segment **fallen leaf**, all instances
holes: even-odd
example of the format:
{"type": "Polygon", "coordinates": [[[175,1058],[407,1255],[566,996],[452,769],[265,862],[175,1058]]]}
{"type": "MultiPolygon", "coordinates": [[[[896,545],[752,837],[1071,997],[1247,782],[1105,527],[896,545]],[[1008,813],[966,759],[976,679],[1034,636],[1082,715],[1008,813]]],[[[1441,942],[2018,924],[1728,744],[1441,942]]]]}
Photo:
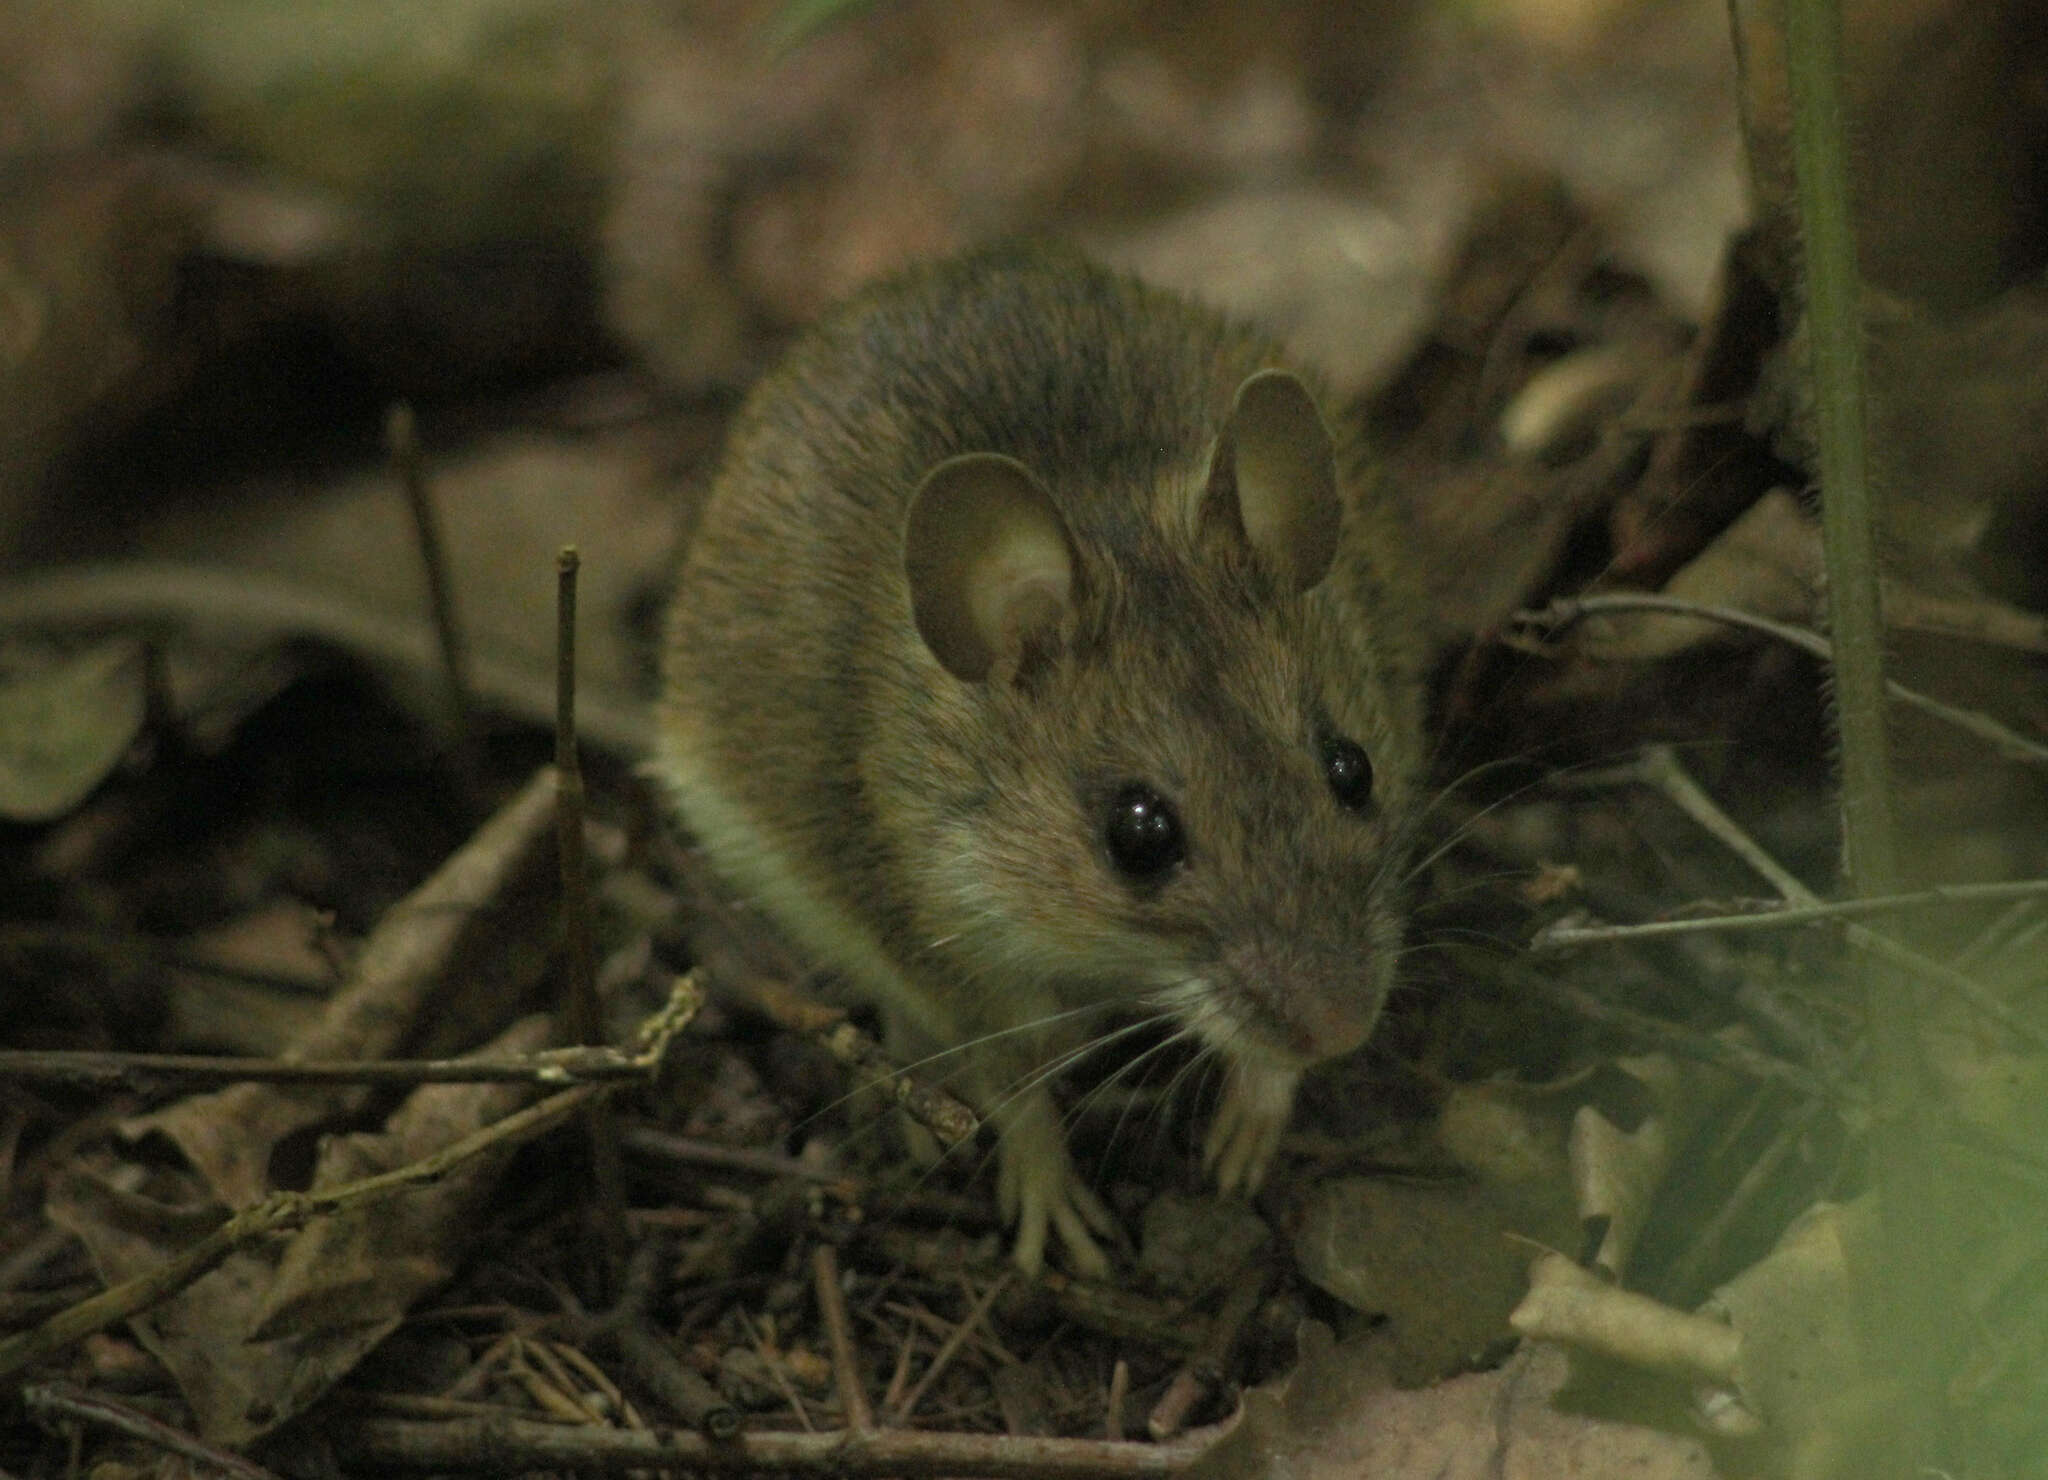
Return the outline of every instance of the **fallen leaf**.
{"type": "Polygon", "coordinates": [[[1552,1403],[1569,1376],[1568,1358],[1555,1347],[1523,1346],[1499,1369],[1454,1378],[1425,1389],[1404,1392],[1391,1386],[1378,1345],[1368,1340],[1335,1347],[1321,1327],[1304,1334],[1302,1360],[1283,1386],[1247,1393],[1240,1424],[1191,1467],[1190,1480],[1353,1480],[1360,1476],[1430,1476],[1440,1480],[1684,1480],[1708,1480],[1715,1472],[1702,1442],[1644,1426],[1561,1411],[1552,1403]]]}
{"type": "MultiPolygon", "coordinates": [[[[234,1253],[207,1274],[129,1321],[137,1338],[171,1374],[208,1440],[238,1448],[260,1437],[317,1400],[395,1327],[413,1301],[442,1282],[482,1229],[476,1216],[510,1149],[465,1163],[434,1184],[316,1220],[280,1246],[262,1245],[234,1253]]],[[[140,1195],[113,1185],[127,1174],[118,1165],[103,1177],[78,1170],[53,1185],[47,1216],[84,1241],[103,1280],[110,1285],[146,1275],[220,1224],[227,1210],[203,1193],[140,1195]]],[[[537,1093],[531,1084],[422,1086],[401,1106],[382,1135],[344,1138],[325,1148],[316,1187],[394,1167],[509,1113],[537,1093]]],[[[488,1056],[528,1051],[545,1045],[547,1021],[535,1016],[478,1052],[488,1056]]]]}
{"type": "MultiPolygon", "coordinates": [[[[553,774],[545,771],[418,889],[392,909],[365,944],[348,985],[333,997],[313,1030],[292,1046],[288,1056],[304,1059],[376,1058],[406,1049],[417,1053],[454,1052],[501,1026],[542,966],[547,943],[531,938],[552,916],[535,905],[535,892],[554,889],[553,774]],[[489,985],[485,1017],[457,997],[451,979],[489,985]]],[[[358,1107],[369,1097],[365,1086],[245,1083],[188,1098],[122,1124],[123,1133],[135,1141],[158,1134],[173,1142],[221,1204],[247,1207],[272,1189],[269,1161],[284,1138],[358,1107]]]]}
{"type": "Polygon", "coordinates": [[[147,676],[144,646],[138,641],[119,637],[68,651],[19,642],[0,648],[0,817],[23,823],[47,822],[68,814],[117,767],[140,733],[146,716],[147,676]]]}

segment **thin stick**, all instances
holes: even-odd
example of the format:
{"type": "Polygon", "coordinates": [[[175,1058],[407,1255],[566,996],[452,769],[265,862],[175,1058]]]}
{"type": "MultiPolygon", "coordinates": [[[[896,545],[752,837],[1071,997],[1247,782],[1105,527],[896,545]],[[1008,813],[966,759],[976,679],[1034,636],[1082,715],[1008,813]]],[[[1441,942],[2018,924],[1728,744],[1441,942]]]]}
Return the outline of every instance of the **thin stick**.
{"type": "Polygon", "coordinates": [[[482,796],[479,750],[466,643],[460,627],[440,525],[424,469],[414,413],[409,404],[401,401],[389,407],[384,425],[387,450],[406,497],[424,567],[446,690],[456,733],[454,756],[464,785],[473,799],[482,796]]]}
{"type": "Polygon", "coordinates": [[[555,733],[556,815],[563,905],[568,987],[564,1011],[572,1040],[587,1045],[599,1043],[603,1038],[602,1011],[596,988],[588,874],[584,846],[585,794],[577,740],[575,708],[576,589],[579,560],[574,548],[563,548],[558,557],[557,709],[555,733]]]}
{"type": "Polygon", "coordinates": [[[905,1328],[899,1341],[897,1355],[889,1381],[885,1388],[880,1406],[893,1412],[899,1409],[904,1391],[908,1384],[910,1364],[920,1343],[914,1326],[905,1328]]]}
{"type": "Polygon", "coordinates": [[[854,1073],[862,1090],[881,1093],[926,1127],[947,1150],[972,1139],[979,1129],[979,1118],[966,1104],[939,1088],[926,1083],[898,1067],[875,1040],[846,1019],[845,1011],[811,1000],[781,981],[760,974],[741,980],[721,974],[719,984],[787,1030],[811,1038],[854,1073]]]}
{"type": "Polygon", "coordinates": [[[842,1291],[836,1249],[830,1244],[819,1244],[813,1251],[814,1294],[826,1329],[846,1426],[859,1435],[875,1430],[874,1418],[862,1386],[842,1291]]]}
{"type": "Polygon", "coordinates": [[[1184,1430],[1188,1415],[1199,1401],[1219,1390],[1226,1379],[1229,1356],[1241,1330],[1263,1294],[1269,1270],[1262,1263],[1242,1274],[1227,1292],[1216,1315],[1210,1324],[1200,1347],[1177,1372],[1147,1418],[1147,1430],[1155,1441],[1166,1441],[1184,1430]]]}
{"type": "Polygon", "coordinates": [[[1128,1362],[1119,1356],[1114,1363],[1105,1404],[1105,1439],[1117,1442],[1125,1438],[1125,1405],[1129,1389],[1130,1377],[1128,1362]]]}
{"type": "MultiPolygon", "coordinates": [[[[529,1141],[580,1110],[592,1098],[607,1092],[605,1085],[581,1085],[549,1097],[404,1166],[331,1188],[275,1194],[243,1209],[160,1266],[75,1304],[32,1330],[0,1341],[0,1382],[89,1335],[150,1308],[191,1285],[234,1252],[306,1225],[310,1220],[440,1180],[462,1162],[489,1149],[529,1141]]],[[[658,1063],[701,1003],[692,977],[680,978],[667,1004],[640,1025],[637,1049],[650,1063],[658,1063]]]]}
{"type": "Polygon", "coordinates": [[[729,1146],[659,1130],[651,1126],[635,1125],[623,1131],[623,1145],[641,1154],[674,1163],[750,1173],[817,1184],[842,1193],[850,1200],[857,1196],[863,1182],[842,1169],[829,1166],[814,1166],[796,1157],[749,1148],[729,1146]]]}
{"type": "MultiPolygon", "coordinates": [[[[1658,789],[1693,820],[1738,855],[1786,897],[1805,907],[1821,904],[1820,897],[1761,848],[1691,779],[1668,746],[1647,748],[1639,763],[1641,779],[1658,789]]],[[[1844,927],[1848,939],[1855,947],[1949,990],[2023,1040],[2036,1048],[2048,1048],[2048,1032],[2024,1019],[1986,987],[1953,968],[1915,952],[1868,928],[1851,923],[1844,927]]]]}
{"type": "Polygon", "coordinates": [[[965,1317],[947,1336],[916,1384],[894,1409],[891,1416],[894,1423],[900,1424],[909,1418],[925,1395],[986,1317],[991,1305],[1010,1284],[1010,1272],[1005,1271],[975,1302],[965,1317]]]}
{"type": "Polygon", "coordinates": [[[614,1336],[620,1356],[637,1376],[676,1416],[713,1441],[727,1441],[742,1430],[745,1416],[699,1373],[684,1365],[660,1336],[643,1325],[622,1327],[614,1336]]]}
{"type": "MultiPolygon", "coordinates": [[[[1730,607],[1650,593],[1605,593],[1555,601],[1540,611],[1516,612],[1512,622],[1554,633],[1588,616],[1657,612],[1757,630],[1832,665],[1835,650],[1826,637],[1817,632],[1730,607]]],[[[1962,729],[1994,746],[2004,758],[2027,764],[2048,764],[2048,748],[1980,713],[1953,706],[1890,679],[1883,680],[1884,695],[1962,729]]]]}
{"type": "Polygon", "coordinates": [[[889,1477],[985,1476],[995,1480],[1166,1480],[1185,1471],[1216,1441],[1224,1424],[1165,1445],[888,1428],[865,1434],[749,1432],[721,1445],[686,1430],[628,1431],[595,1427],[575,1428],[528,1420],[432,1423],[401,1419],[353,1418],[334,1425],[327,1435],[345,1463],[369,1470],[475,1470],[499,1475],[530,1470],[560,1470],[612,1474],[641,1470],[677,1470],[732,1474],[774,1472],[867,1480],[889,1477]]]}
{"type": "Polygon", "coordinates": [[[0,1051],[0,1078],[110,1090],[148,1090],[168,1082],[183,1085],[252,1082],[286,1084],[390,1084],[528,1082],[554,1089],[571,1084],[650,1080],[659,1069],[640,1056],[612,1047],[573,1047],[499,1059],[403,1060],[287,1060],[175,1054],[14,1050],[0,1051]]]}
{"type": "Polygon", "coordinates": [[[1693,1290],[1714,1253],[1761,1193],[1769,1179],[1790,1154],[1800,1146],[1820,1112],[1821,1102],[1810,1100],[1794,1107],[1778,1128],[1770,1144],[1750,1163],[1735,1187],[1691,1237],[1685,1250],[1665,1274],[1667,1288],[1683,1291],[1693,1290]]]}
{"type": "Polygon", "coordinates": [[[280,1480],[276,1473],[231,1452],[206,1443],[143,1412],[62,1380],[25,1385],[20,1394],[23,1407],[40,1418],[90,1424],[116,1432],[195,1462],[202,1470],[218,1472],[234,1480],[280,1480]]]}
{"type": "MultiPolygon", "coordinates": [[[[940,1341],[947,1339],[957,1327],[941,1318],[921,1304],[891,1301],[882,1308],[889,1313],[909,1321],[940,1341]]],[[[973,1333],[971,1338],[977,1350],[994,1362],[1007,1366],[1019,1364],[1020,1359],[1006,1348],[992,1331],[983,1329],[973,1333]]]]}
{"type": "Polygon", "coordinates": [[[666,1339],[656,1331],[648,1313],[656,1292],[657,1269],[669,1253],[669,1240],[657,1232],[643,1239],[632,1251],[620,1283],[619,1297],[612,1309],[590,1324],[592,1337],[610,1341],[622,1363],[671,1413],[714,1441],[729,1439],[743,1427],[743,1415],[703,1377],[680,1360],[666,1339]]]}
{"type": "Polygon", "coordinates": [[[1935,907],[2048,897],[2048,879],[1999,883],[1932,887],[1921,891],[1807,905],[1793,905],[1781,901],[1757,900],[1739,913],[1724,913],[1679,919],[1615,925],[1551,925],[1540,930],[1525,947],[1530,954],[1553,953],[1592,946],[1708,932],[1722,933],[1787,929],[1808,924],[1935,907]]]}
{"type": "Polygon", "coordinates": [[[1866,1097],[1858,1084],[1763,1052],[1741,1041],[1694,1032],[1657,1017],[1608,1003],[1579,987],[1532,972],[1529,987],[1589,1022],[1607,1027],[1690,1060],[1712,1064],[1764,1084],[1779,1083],[1801,1095],[1827,1102],[1844,1112],[1858,1112],[1865,1106],[1866,1097]]]}
{"type": "MultiPolygon", "coordinates": [[[[564,547],[558,554],[557,617],[556,816],[563,905],[567,984],[563,1015],[571,1040],[588,1046],[603,1041],[602,1005],[597,992],[588,873],[584,847],[585,792],[577,740],[575,706],[576,598],[579,557],[574,547],[564,547]]],[[[608,1291],[623,1270],[629,1253],[623,1174],[617,1130],[607,1106],[594,1100],[585,1115],[600,1260],[600,1282],[608,1291]]]]}
{"type": "Polygon", "coordinates": [[[815,1434],[816,1428],[780,1361],[770,1349],[764,1337],[750,1315],[743,1309],[738,1312],[742,1326],[748,1334],[757,1354],[806,1432],[815,1434]]]}
{"type": "Polygon", "coordinates": [[[148,1309],[191,1285],[236,1251],[303,1227],[313,1219],[439,1180],[460,1163],[485,1150],[530,1140],[581,1109],[589,1099],[606,1091],[600,1086],[582,1086],[552,1096],[401,1168],[316,1192],[278,1192],[240,1211],[163,1264],[81,1302],[29,1332],[0,1341],[0,1382],[77,1341],[148,1309]]]}

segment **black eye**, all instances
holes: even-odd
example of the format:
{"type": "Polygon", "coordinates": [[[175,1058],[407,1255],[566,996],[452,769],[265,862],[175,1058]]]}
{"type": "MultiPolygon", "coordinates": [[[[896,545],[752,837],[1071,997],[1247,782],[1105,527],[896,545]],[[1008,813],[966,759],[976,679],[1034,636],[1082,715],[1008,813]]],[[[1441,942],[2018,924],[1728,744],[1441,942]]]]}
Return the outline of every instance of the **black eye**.
{"type": "Polygon", "coordinates": [[[1106,816],[1105,841],[1117,869],[1134,878],[1148,878],[1158,875],[1182,860],[1186,853],[1180,821],[1171,805],[1158,793],[1142,783],[1127,783],[1114,796],[1106,816]]]}
{"type": "Polygon", "coordinates": [[[1353,810],[1363,809],[1371,799],[1373,779],[1372,765],[1364,749],[1354,741],[1344,738],[1333,738],[1323,741],[1321,754],[1326,777],[1333,794],[1341,805],[1353,810]]]}

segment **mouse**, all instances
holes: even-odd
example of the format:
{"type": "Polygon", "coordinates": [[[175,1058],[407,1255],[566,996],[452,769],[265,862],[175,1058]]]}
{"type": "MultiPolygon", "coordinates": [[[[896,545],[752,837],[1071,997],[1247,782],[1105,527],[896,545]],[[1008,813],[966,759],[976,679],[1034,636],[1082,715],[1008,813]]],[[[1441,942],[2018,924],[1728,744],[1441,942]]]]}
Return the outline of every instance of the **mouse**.
{"type": "Polygon", "coordinates": [[[767,912],[797,947],[880,1006],[892,1043],[916,1042],[997,1131],[998,1191],[1017,1266],[1037,1272],[1053,1239],[1076,1274],[1106,1277],[1114,1221],[1072,1160],[1050,1081],[1110,1021],[1161,1024],[1221,1067],[1203,1161],[1222,1192],[1255,1192],[1274,1158],[1303,1071],[1362,1043],[1382,1012],[1399,954],[1423,769],[1423,640],[1398,518],[1368,448],[1325,416],[1316,377],[1259,330],[1061,247],[1008,244],[910,268],[860,293],[807,330],[741,404],[679,569],[664,641],[652,769],[717,874],[767,912]]]}

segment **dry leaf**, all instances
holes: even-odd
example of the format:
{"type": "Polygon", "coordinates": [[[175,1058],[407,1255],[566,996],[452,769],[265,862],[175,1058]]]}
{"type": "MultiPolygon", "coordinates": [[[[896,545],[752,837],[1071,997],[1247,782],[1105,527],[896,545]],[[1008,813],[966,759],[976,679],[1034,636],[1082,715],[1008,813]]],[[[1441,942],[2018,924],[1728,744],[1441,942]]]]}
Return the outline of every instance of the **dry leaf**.
{"type": "Polygon", "coordinates": [[[72,811],[117,767],[141,731],[146,712],[147,676],[143,644],[130,639],[111,639],[66,652],[38,644],[14,643],[0,648],[0,818],[23,823],[49,822],[72,811]]]}
{"type": "Polygon", "coordinates": [[[1430,1476],[1440,1480],[1675,1480],[1708,1480],[1715,1472],[1701,1443],[1654,1429],[1559,1411],[1551,1402],[1568,1378],[1567,1358],[1553,1347],[1524,1346],[1499,1370],[1457,1377],[1416,1392],[1392,1388],[1373,1342],[1332,1347],[1326,1331],[1318,1335],[1304,1335],[1302,1359],[1283,1387],[1248,1393],[1239,1425],[1192,1467],[1189,1480],[1354,1480],[1361,1476],[1430,1476]]]}
{"type": "MultiPolygon", "coordinates": [[[[441,1282],[481,1229],[474,1214],[491,1189],[504,1157],[488,1155],[467,1163],[437,1183],[315,1221],[281,1246],[260,1246],[233,1254],[199,1280],[129,1321],[138,1339],[169,1371],[209,1441],[244,1446],[303,1410],[354,1367],[398,1322],[412,1301],[441,1282]]],[[[48,1217],[84,1240],[104,1281],[111,1285],[155,1270],[221,1222],[226,1210],[201,1195],[184,1204],[122,1191],[83,1170],[61,1179],[49,1198],[48,1217]]],[[[423,1086],[401,1107],[384,1136],[347,1138],[323,1152],[320,1186],[402,1163],[505,1115],[534,1096],[533,1085],[423,1086]]],[[[534,1050],[547,1041],[546,1020],[533,1017],[479,1052],[489,1055],[534,1050]]]]}
{"type": "MultiPolygon", "coordinates": [[[[501,1026],[538,975],[549,942],[533,938],[553,917],[539,902],[552,891],[554,788],[552,772],[543,772],[424,884],[392,909],[365,944],[349,984],[330,1000],[318,1024],[289,1053],[300,1059],[376,1058],[408,1049],[417,1053],[454,1052],[501,1026]],[[485,995],[481,1019],[454,992],[450,980],[468,981],[470,995],[485,995]]],[[[219,1203],[246,1207],[273,1189],[268,1170],[272,1152],[283,1138],[360,1106],[368,1093],[360,1086],[244,1084],[182,1100],[121,1127],[131,1139],[160,1134],[173,1141],[219,1203]]]]}

